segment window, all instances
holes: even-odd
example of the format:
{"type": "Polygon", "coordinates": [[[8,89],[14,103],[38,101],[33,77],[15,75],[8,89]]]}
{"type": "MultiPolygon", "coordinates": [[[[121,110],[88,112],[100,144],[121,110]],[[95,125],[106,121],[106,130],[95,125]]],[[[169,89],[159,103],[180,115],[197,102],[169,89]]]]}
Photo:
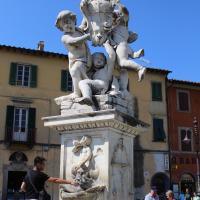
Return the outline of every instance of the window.
{"type": "Polygon", "coordinates": [[[69,91],[73,91],[73,85],[71,76],[69,72],[70,71],[65,70],[61,70],[61,91],[66,91],[64,92],[69,91]]]}
{"type": "Polygon", "coordinates": [[[152,82],[152,101],[162,101],[162,84],[159,82],[152,82]]]}
{"type": "Polygon", "coordinates": [[[12,85],[20,86],[29,87],[35,88],[37,85],[37,66],[33,65],[29,65],[16,63],[11,63],[10,71],[10,75],[9,84],[12,85]]]}
{"type": "Polygon", "coordinates": [[[180,140],[181,147],[181,151],[191,152],[192,150],[192,133],[190,128],[180,128],[180,138],[181,142],[180,140]],[[188,139],[186,140],[183,139],[188,139]]]}
{"type": "Polygon", "coordinates": [[[189,92],[187,91],[179,91],[177,92],[178,98],[177,96],[178,105],[178,109],[179,111],[183,111],[188,112],[190,110],[189,101],[189,92]]]}
{"type": "Polygon", "coordinates": [[[5,141],[7,144],[16,143],[27,143],[30,145],[32,145],[35,141],[35,134],[36,128],[35,130],[36,116],[36,109],[34,108],[27,108],[21,107],[7,106],[6,123],[5,141]]]}
{"type": "Polygon", "coordinates": [[[26,141],[27,139],[28,120],[28,109],[24,108],[15,108],[14,112],[14,116],[13,131],[13,140],[16,141],[26,141]]]}
{"type": "Polygon", "coordinates": [[[166,137],[166,136],[163,125],[163,119],[155,118],[153,120],[153,133],[154,141],[165,141],[166,137]]]}
{"type": "Polygon", "coordinates": [[[23,86],[27,86],[27,88],[30,84],[30,66],[20,65],[18,65],[17,68],[16,84],[17,85],[23,86]]]}

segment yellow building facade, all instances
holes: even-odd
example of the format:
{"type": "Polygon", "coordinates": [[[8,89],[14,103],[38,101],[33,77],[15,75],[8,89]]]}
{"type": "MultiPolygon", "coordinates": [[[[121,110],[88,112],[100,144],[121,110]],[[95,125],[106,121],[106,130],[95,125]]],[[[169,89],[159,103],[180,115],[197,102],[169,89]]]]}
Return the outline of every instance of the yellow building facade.
{"type": "Polygon", "coordinates": [[[170,186],[169,168],[168,149],[168,132],[167,113],[166,90],[166,84],[167,76],[170,71],[151,68],[147,68],[147,72],[144,80],[140,83],[132,80],[137,80],[137,73],[129,73],[130,87],[130,91],[136,99],[136,105],[137,111],[136,116],[140,120],[148,124],[149,126],[146,132],[142,133],[135,140],[135,199],[143,199],[145,194],[149,192],[151,186],[156,186],[158,190],[159,195],[163,195],[170,186]]]}
{"type": "MultiPolygon", "coordinates": [[[[6,200],[9,195],[16,195],[19,184],[27,169],[33,165],[34,156],[43,156],[47,159],[46,172],[51,176],[59,176],[60,139],[58,134],[54,131],[44,127],[41,118],[45,116],[60,115],[59,107],[54,103],[54,98],[65,94],[71,90],[71,81],[67,71],[67,56],[60,54],[36,50],[25,49],[6,46],[0,46],[0,109],[1,113],[0,134],[0,192],[2,195],[2,200],[6,200]]],[[[135,115],[139,120],[146,122],[149,126],[148,130],[136,138],[135,147],[135,193],[137,199],[142,199],[149,190],[151,185],[155,185],[160,186],[160,193],[169,187],[168,160],[168,143],[166,92],[166,77],[170,71],[148,68],[145,78],[141,83],[137,83],[137,73],[129,70],[129,90],[134,95],[136,108],[135,115]]],[[[58,186],[49,184],[48,190],[54,200],[58,200],[58,186]]]]}
{"type": "MultiPolygon", "coordinates": [[[[33,50],[4,46],[0,46],[0,109],[1,113],[0,134],[0,191],[3,200],[10,196],[17,195],[16,192],[23,177],[26,170],[33,165],[33,161],[36,156],[43,156],[47,159],[46,172],[51,176],[59,177],[60,140],[59,135],[54,132],[54,131],[44,127],[41,118],[45,116],[54,115],[58,115],[60,111],[58,106],[54,102],[54,98],[66,94],[61,89],[61,78],[63,70],[67,70],[67,56],[35,50],[33,50]]],[[[58,195],[58,186],[49,184],[48,189],[54,199],[57,199],[58,195]]]]}

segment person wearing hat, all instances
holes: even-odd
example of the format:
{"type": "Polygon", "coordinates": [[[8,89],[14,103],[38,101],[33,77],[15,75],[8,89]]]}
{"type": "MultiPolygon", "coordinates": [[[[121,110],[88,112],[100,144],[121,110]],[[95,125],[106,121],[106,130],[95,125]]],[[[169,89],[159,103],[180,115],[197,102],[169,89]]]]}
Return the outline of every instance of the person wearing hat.
{"type": "Polygon", "coordinates": [[[151,189],[150,193],[149,193],[145,196],[145,200],[159,200],[159,196],[157,194],[157,190],[156,186],[152,186],[151,189]]]}

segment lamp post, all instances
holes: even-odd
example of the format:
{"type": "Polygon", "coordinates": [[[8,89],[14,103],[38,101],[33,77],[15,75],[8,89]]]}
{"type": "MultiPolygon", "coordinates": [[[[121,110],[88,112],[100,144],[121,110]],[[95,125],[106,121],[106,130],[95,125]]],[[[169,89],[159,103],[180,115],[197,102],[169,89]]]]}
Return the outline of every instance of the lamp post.
{"type": "Polygon", "coordinates": [[[196,157],[197,173],[197,194],[200,195],[200,171],[199,166],[200,162],[199,155],[199,147],[200,149],[199,142],[199,134],[198,125],[198,121],[196,117],[194,117],[193,122],[193,133],[195,137],[195,145],[196,157]]]}

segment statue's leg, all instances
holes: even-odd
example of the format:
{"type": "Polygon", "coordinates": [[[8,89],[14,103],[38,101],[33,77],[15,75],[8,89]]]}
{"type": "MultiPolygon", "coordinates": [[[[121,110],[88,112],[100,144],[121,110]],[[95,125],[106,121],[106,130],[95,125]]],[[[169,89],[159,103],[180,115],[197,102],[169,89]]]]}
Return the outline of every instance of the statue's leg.
{"type": "Polygon", "coordinates": [[[129,80],[128,77],[128,73],[126,69],[122,69],[120,72],[120,81],[119,79],[120,89],[123,91],[128,91],[128,84],[129,80]]]}
{"type": "Polygon", "coordinates": [[[118,95],[120,92],[120,87],[119,82],[115,76],[113,76],[113,80],[111,86],[111,92],[110,90],[109,94],[114,95],[118,95]]]}
{"type": "Polygon", "coordinates": [[[132,69],[137,70],[137,71],[141,69],[143,67],[132,60],[130,60],[128,59],[129,55],[129,48],[127,44],[128,43],[123,42],[121,43],[117,46],[116,52],[118,61],[118,62],[121,68],[132,69]]]}
{"type": "Polygon", "coordinates": [[[82,69],[83,71],[82,67],[84,67],[84,63],[79,61],[77,61],[70,67],[69,71],[72,78],[74,95],[78,97],[81,97],[81,92],[79,88],[79,83],[82,79],[82,69]]]}
{"type": "Polygon", "coordinates": [[[122,68],[129,69],[133,69],[137,71],[138,73],[138,81],[141,81],[144,77],[145,71],[146,73],[146,68],[138,64],[132,60],[130,60],[128,59],[129,53],[129,48],[127,43],[123,42],[119,44],[116,50],[118,62],[121,68],[124,69],[122,68]]]}
{"type": "Polygon", "coordinates": [[[92,85],[92,90],[93,90],[95,94],[105,94],[107,92],[108,88],[108,83],[104,82],[106,81],[99,80],[95,80],[93,81],[91,87],[92,85]]]}
{"type": "Polygon", "coordinates": [[[81,98],[79,103],[82,103],[80,102],[85,103],[91,105],[93,104],[92,97],[92,93],[91,82],[94,80],[86,79],[85,80],[81,80],[79,83],[79,87],[81,91],[83,97],[81,98]]]}

